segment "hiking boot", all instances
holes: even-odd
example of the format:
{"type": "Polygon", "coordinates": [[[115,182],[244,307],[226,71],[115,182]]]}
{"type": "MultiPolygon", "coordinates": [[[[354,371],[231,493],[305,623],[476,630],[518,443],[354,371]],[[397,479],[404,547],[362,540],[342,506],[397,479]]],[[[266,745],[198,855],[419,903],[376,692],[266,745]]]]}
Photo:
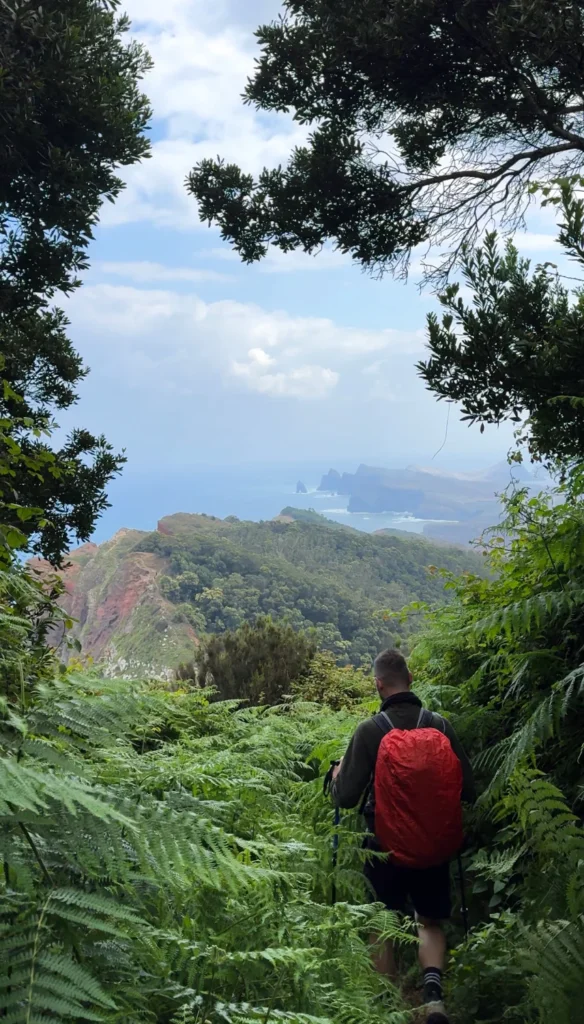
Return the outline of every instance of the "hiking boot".
{"type": "Polygon", "coordinates": [[[446,1014],[443,1002],[433,1002],[425,1005],[425,1010],[427,1014],[425,1024],[449,1024],[449,1020],[446,1014]]]}

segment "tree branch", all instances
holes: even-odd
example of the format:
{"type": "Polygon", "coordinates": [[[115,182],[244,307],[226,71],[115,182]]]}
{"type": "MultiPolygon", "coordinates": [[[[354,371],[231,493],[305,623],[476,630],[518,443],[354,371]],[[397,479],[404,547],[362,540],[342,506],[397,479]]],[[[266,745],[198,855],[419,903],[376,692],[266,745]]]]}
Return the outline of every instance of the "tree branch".
{"type": "MultiPolygon", "coordinates": [[[[492,171],[468,170],[453,171],[428,177],[402,187],[403,191],[412,193],[430,186],[460,179],[467,179],[483,181],[492,181],[502,176],[520,161],[524,161],[528,164],[556,154],[572,150],[576,148],[570,141],[554,146],[546,146],[516,154],[492,171]]],[[[584,149],[584,138],[581,142],[584,149]]],[[[519,172],[526,168],[518,168],[519,172]]]]}
{"type": "Polygon", "coordinates": [[[558,122],[557,118],[542,106],[542,100],[546,101],[546,96],[531,75],[531,89],[527,86],[523,78],[508,61],[508,66],[515,74],[517,83],[522,93],[542,122],[554,136],[563,138],[572,143],[572,148],[584,149],[584,138],[564,128],[562,124],[558,122]]]}

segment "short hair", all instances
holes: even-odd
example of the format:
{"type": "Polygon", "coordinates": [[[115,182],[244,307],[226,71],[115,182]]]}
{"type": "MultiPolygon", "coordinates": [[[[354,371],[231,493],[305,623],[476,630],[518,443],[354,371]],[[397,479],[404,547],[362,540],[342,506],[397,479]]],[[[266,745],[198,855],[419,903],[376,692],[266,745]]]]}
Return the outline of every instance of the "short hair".
{"type": "Polygon", "coordinates": [[[406,660],[399,650],[395,649],[387,649],[379,654],[374,662],[374,670],[375,678],[384,684],[390,684],[398,681],[410,684],[410,674],[406,660]]]}

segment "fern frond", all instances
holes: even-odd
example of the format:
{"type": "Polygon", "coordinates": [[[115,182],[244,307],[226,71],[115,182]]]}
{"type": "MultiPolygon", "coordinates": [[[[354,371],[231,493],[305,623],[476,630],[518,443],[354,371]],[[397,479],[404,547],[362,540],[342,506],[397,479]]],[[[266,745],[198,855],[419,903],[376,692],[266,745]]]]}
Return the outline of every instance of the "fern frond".
{"type": "Polygon", "coordinates": [[[550,694],[541,700],[525,723],[510,736],[481,754],[477,761],[477,765],[493,768],[497,768],[489,787],[483,796],[483,802],[500,793],[502,785],[512,774],[523,759],[537,750],[540,745],[556,735],[560,724],[572,708],[584,695],[584,665],[580,665],[554,685],[550,694]]]}
{"type": "Polygon", "coordinates": [[[257,1006],[246,1002],[225,1002],[217,1001],[213,1008],[215,1013],[222,1019],[226,1021],[242,1021],[247,1020],[257,1024],[258,1020],[266,1019],[272,1019],[288,1024],[331,1024],[331,1018],[299,1012],[282,1010],[277,1008],[272,1008],[261,1005],[257,1006]]]}
{"type": "Polygon", "coordinates": [[[51,928],[48,911],[49,895],[43,908],[29,919],[27,932],[9,930],[0,964],[0,1008],[4,1013],[4,1019],[13,1020],[15,1024],[25,1024],[36,1019],[41,1024],[48,1024],[56,1013],[57,1019],[100,1021],[104,1019],[100,1010],[113,1009],[115,1004],[97,981],[81,964],[66,956],[51,928]]]}
{"type": "Polygon", "coordinates": [[[481,876],[492,881],[507,879],[513,872],[518,862],[525,854],[528,848],[526,844],[507,848],[490,853],[483,849],[478,852],[472,859],[471,868],[481,876]]]}
{"type": "Polygon", "coordinates": [[[577,586],[568,586],[562,590],[542,592],[496,609],[489,615],[472,623],[466,630],[477,636],[483,636],[487,639],[495,639],[503,634],[508,638],[529,636],[533,631],[542,629],[545,625],[550,624],[559,619],[568,617],[575,608],[581,607],[584,602],[584,590],[577,586]]]}
{"type": "Polygon", "coordinates": [[[102,893],[91,893],[78,889],[65,888],[52,890],[50,894],[50,908],[53,913],[63,913],[62,907],[77,908],[80,912],[88,911],[91,915],[89,919],[94,919],[98,914],[107,919],[137,925],[144,924],[135,911],[122,905],[117,901],[102,893]]]}
{"type": "Polygon", "coordinates": [[[524,957],[525,966],[531,972],[534,1003],[539,1009],[543,1020],[560,1024],[571,1024],[580,1018],[582,1006],[582,978],[584,974],[584,916],[573,922],[560,921],[547,925],[541,925],[535,932],[525,930],[526,951],[524,957]]]}
{"type": "Polygon", "coordinates": [[[48,809],[51,804],[59,804],[71,814],[76,814],[79,807],[103,821],[116,821],[131,830],[135,827],[131,819],[123,814],[101,797],[106,797],[96,787],[85,783],[78,778],[40,772],[32,766],[13,757],[0,758],[0,814],[18,819],[18,811],[37,813],[48,809]]]}

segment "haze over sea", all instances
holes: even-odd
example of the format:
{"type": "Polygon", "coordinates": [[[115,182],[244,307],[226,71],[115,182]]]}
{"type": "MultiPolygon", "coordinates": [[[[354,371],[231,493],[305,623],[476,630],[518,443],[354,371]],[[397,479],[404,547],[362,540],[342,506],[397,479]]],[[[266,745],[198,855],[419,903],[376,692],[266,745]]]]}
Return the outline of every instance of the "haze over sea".
{"type": "MultiPolygon", "coordinates": [[[[352,461],[333,458],[328,461],[269,464],[227,465],[196,465],[189,468],[158,469],[154,472],[143,468],[126,467],[122,475],[110,485],[109,496],[112,507],[103,514],[93,538],[99,544],[123,527],[152,531],[161,517],[178,512],[204,513],[222,518],[231,515],[254,521],[271,519],[287,506],[314,510],[340,523],[367,532],[393,527],[421,534],[425,521],[393,513],[371,514],[346,512],[348,497],[319,492],[318,488],[322,475],[332,466],[340,471],[354,472],[358,465],[352,461]],[[299,479],[307,486],[308,494],[296,494],[296,486],[299,479]]],[[[425,462],[443,471],[471,472],[487,468],[489,462],[478,464],[478,459],[473,463],[467,458],[449,459],[449,464],[425,462]]],[[[419,456],[403,457],[362,461],[372,465],[400,468],[424,462],[419,456]]]]}

